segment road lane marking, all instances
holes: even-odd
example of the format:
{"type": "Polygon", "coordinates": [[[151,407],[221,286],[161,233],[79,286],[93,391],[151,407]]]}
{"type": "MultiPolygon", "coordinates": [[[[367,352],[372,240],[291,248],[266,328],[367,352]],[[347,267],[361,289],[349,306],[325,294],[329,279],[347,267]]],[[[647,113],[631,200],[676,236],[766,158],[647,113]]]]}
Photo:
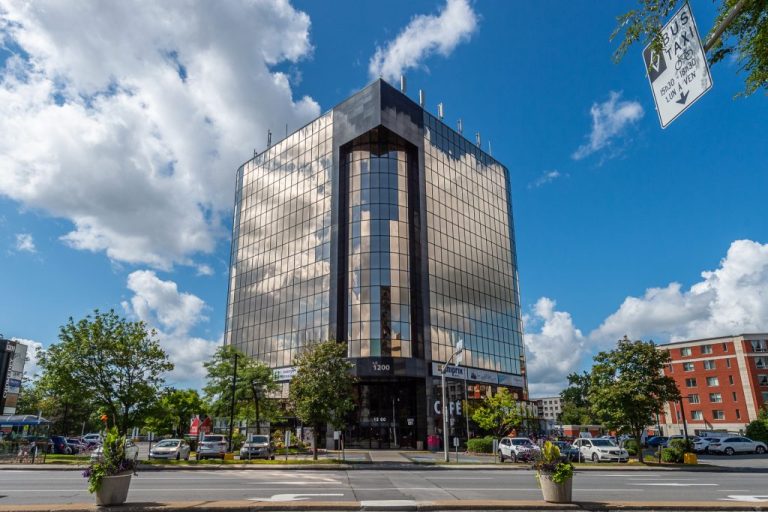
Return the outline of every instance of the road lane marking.
{"type": "Polygon", "coordinates": [[[677,487],[700,486],[717,486],[720,484],[710,483],[685,483],[673,482],[671,483],[632,483],[629,485],[648,486],[668,486],[677,487]]]}
{"type": "Polygon", "coordinates": [[[726,498],[721,498],[720,501],[733,501],[756,502],[768,502],[768,495],[730,495],[726,498]]]}
{"type": "Polygon", "coordinates": [[[368,507],[380,507],[384,508],[393,507],[416,507],[417,504],[415,500],[365,500],[360,502],[360,506],[364,509],[368,507]]]}
{"type": "Polygon", "coordinates": [[[336,493],[322,493],[320,494],[278,494],[274,495],[269,498],[249,498],[249,501],[266,502],[282,502],[301,501],[308,500],[312,497],[337,497],[344,496],[344,494],[336,493]]]}

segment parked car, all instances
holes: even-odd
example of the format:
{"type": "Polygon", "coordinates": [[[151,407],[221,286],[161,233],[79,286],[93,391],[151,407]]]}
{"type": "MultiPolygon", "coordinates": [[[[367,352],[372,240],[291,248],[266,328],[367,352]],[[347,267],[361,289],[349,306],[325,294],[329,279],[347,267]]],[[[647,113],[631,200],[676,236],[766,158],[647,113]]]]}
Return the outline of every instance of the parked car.
{"type": "Polygon", "coordinates": [[[88,445],[80,440],[79,438],[67,438],[66,440],[68,445],[71,449],[71,454],[78,454],[86,452],[88,449],[88,445]]]}
{"type": "Polygon", "coordinates": [[[618,444],[617,439],[615,436],[609,435],[602,435],[604,436],[600,436],[599,439],[606,439],[612,441],[614,444],[618,444]]]}
{"type": "Polygon", "coordinates": [[[90,433],[82,436],[82,441],[92,447],[94,446],[101,445],[103,441],[102,435],[99,433],[90,433]]]}
{"type": "Polygon", "coordinates": [[[267,435],[251,435],[247,441],[243,445],[240,450],[240,459],[261,458],[275,460],[274,447],[267,435]]]}
{"type": "Polygon", "coordinates": [[[198,459],[217,458],[224,459],[227,448],[227,440],[226,436],[217,434],[210,434],[204,436],[197,449],[197,455],[198,459]]]}
{"type": "Polygon", "coordinates": [[[511,438],[509,437],[505,437],[500,440],[498,451],[499,458],[502,463],[507,459],[517,462],[519,459],[526,460],[532,458],[534,452],[540,450],[538,446],[534,445],[530,439],[522,437],[511,438]]]}
{"type": "Polygon", "coordinates": [[[697,441],[695,441],[694,446],[694,451],[698,453],[709,453],[709,446],[712,442],[719,441],[722,437],[699,437],[697,441]]]}
{"type": "MultiPolygon", "coordinates": [[[[125,450],[126,458],[133,459],[134,461],[138,460],[138,454],[139,448],[132,440],[128,439],[125,444],[125,450]]],[[[103,446],[98,446],[92,453],[90,458],[92,462],[93,461],[101,460],[103,451],[103,446]]]]}
{"type": "Polygon", "coordinates": [[[768,447],[765,443],[758,441],[754,441],[748,438],[740,436],[721,438],[710,443],[708,448],[711,453],[723,453],[727,455],[733,455],[737,453],[752,453],[763,454],[768,451],[768,447]]]}
{"type": "Polygon", "coordinates": [[[577,439],[573,444],[579,451],[582,460],[590,460],[594,462],[609,461],[627,462],[629,459],[629,455],[627,451],[619,447],[614,443],[607,439],[577,439]]]}
{"type": "Polygon", "coordinates": [[[190,453],[191,449],[189,444],[185,440],[179,439],[166,439],[160,441],[152,447],[149,453],[149,459],[170,459],[181,460],[179,459],[189,460],[190,453]]]}
{"type": "Polygon", "coordinates": [[[48,453],[57,454],[72,454],[72,449],[67,442],[67,439],[63,436],[50,436],[48,443],[48,453]]]}
{"type": "Polygon", "coordinates": [[[667,445],[668,438],[664,436],[655,436],[649,437],[646,441],[646,446],[650,448],[666,447],[667,445]]]}
{"type": "Polygon", "coordinates": [[[565,461],[577,461],[578,459],[579,450],[571,444],[565,441],[552,441],[560,450],[561,456],[565,461]]]}
{"type": "MultiPolygon", "coordinates": [[[[682,440],[686,439],[684,435],[670,435],[667,439],[665,446],[667,447],[671,446],[671,442],[677,439],[682,440]]],[[[688,437],[689,441],[695,445],[695,444],[700,438],[697,436],[693,435],[689,435],[688,437]]]]}

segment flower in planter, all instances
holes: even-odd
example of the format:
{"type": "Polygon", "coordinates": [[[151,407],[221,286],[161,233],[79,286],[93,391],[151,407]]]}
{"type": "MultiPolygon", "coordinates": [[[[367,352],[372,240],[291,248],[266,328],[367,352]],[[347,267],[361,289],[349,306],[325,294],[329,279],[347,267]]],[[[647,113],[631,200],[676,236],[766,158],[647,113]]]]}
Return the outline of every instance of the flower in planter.
{"type": "Polygon", "coordinates": [[[82,472],[83,476],[88,479],[88,489],[90,493],[94,493],[100,489],[104,477],[119,475],[128,472],[136,473],[137,465],[135,459],[126,455],[126,445],[127,441],[126,436],[119,434],[116,426],[108,430],[105,438],[103,444],[101,456],[91,460],[90,465],[82,472]]]}
{"type": "Polygon", "coordinates": [[[573,465],[562,456],[558,447],[549,441],[546,441],[541,451],[537,453],[531,467],[537,471],[537,480],[540,486],[540,475],[545,475],[555,483],[562,483],[572,478],[574,469],[573,465]]]}

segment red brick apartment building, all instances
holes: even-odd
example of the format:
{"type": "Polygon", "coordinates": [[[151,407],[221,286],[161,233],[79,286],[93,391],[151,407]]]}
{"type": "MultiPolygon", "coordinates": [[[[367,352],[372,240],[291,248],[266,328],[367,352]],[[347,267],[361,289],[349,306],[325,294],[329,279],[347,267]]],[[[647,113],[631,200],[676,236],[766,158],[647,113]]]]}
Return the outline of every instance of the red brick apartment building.
{"type": "Polygon", "coordinates": [[[768,404],[768,333],[756,334],[745,334],[669,343],[657,346],[661,350],[667,350],[671,356],[671,363],[665,370],[665,374],[674,378],[683,397],[683,404],[670,402],[665,405],[664,414],[660,416],[660,423],[666,435],[683,433],[682,413],[684,409],[688,432],[690,436],[702,430],[724,430],[732,432],[743,431],[748,423],[756,419],[760,408],[768,404]]]}

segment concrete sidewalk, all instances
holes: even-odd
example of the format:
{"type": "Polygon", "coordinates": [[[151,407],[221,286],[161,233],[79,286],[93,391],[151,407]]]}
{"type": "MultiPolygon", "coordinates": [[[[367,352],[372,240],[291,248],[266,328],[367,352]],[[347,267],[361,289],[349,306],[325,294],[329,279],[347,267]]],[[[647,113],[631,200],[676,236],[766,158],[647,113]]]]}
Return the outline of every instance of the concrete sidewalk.
{"type": "Polygon", "coordinates": [[[297,501],[275,502],[233,501],[207,502],[168,502],[129,503],[115,507],[98,507],[94,504],[28,505],[0,506],[0,512],[91,512],[95,511],[134,512],[242,512],[269,511],[405,511],[464,511],[481,510],[485,511],[526,510],[603,511],[621,510],[626,511],[755,511],[768,510],[768,502],[702,502],[698,501],[678,502],[578,502],[570,504],[558,504],[541,501],[479,500],[425,501],[418,502],[407,500],[392,500],[390,501],[364,501],[360,502],[338,501],[297,501]]]}

